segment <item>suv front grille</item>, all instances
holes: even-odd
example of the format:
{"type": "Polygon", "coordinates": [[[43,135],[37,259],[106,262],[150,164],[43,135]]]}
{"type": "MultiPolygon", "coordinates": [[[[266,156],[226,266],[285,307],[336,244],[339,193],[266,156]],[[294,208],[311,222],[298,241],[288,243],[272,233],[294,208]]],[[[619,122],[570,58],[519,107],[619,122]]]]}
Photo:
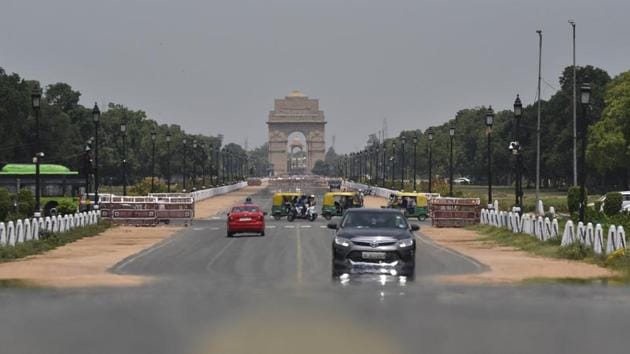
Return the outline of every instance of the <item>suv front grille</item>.
{"type": "Polygon", "coordinates": [[[353,251],[348,254],[347,258],[352,261],[355,262],[365,262],[378,263],[385,262],[390,263],[395,261],[400,260],[400,258],[397,252],[386,252],[385,251],[386,255],[385,259],[363,259],[362,256],[362,251],[353,251]]]}

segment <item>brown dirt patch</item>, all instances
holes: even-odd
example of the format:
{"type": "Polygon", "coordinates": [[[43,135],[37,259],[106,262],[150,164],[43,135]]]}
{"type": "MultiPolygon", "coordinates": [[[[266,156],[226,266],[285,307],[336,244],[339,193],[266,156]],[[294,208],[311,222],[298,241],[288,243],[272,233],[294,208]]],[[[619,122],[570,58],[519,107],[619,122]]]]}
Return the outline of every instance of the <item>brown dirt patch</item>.
{"type": "Polygon", "coordinates": [[[383,198],[384,197],[370,196],[365,196],[364,199],[364,207],[369,208],[379,208],[382,206],[386,206],[387,204],[387,199],[383,198]]]}
{"type": "Polygon", "coordinates": [[[77,241],[39,255],[30,256],[14,261],[0,264],[0,279],[17,279],[33,286],[54,287],[127,286],[139,285],[151,281],[151,277],[112,274],[108,270],[124,258],[137,253],[159,242],[172,235],[181,228],[175,227],[153,227],[149,228],[125,226],[119,226],[107,230],[98,236],[83,238],[77,241]]]}
{"type": "MultiPolygon", "coordinates": [[[[440,277],[440,281],[472,284],[493,283],[516,283],[532,278],[574,278],[583,279],[607,277],[615,276],[614,272],[598,266],[582,262],[542,257],[533,255],[523,251],[510,247],[501,246],[480,240],[480,236],[476,231],[454,228],[435,228],[426,225],[422,229],[422,233],[439,245],[448,248],[472,258],[487,266],[488,270],[481,273],[440,277]]],[[[367,196],[365,200],[365,207],[379,207],[386,204],[386,199],[381,197],[367,196]]]]}
{"type": "MultiPolygon", "coordinates": [[[[84,238],[77,241],[39,255],[30,256],[15,261],[0,263],[0,283],[17,284],[24,284],[28,286],[54,287],[59,288],[95,287],[103,286],[112,287],[136,286],[155,280],[151,277],[113,274],[109,270],[115,265],[124,259],[155,245],[176,233],[182,228],[170,226],[146,227],[118,226],[107,230],[97,236],[84,238]]],[[[212,216],[236,203],[244,201],[245,197],[258,191],[265,186],[249,187],[220,196],[207,199],[196,204],[196,219],[202,219],[212,216]]]]}
{"type": "Polygon", "coordinates": [[[537,256],[509,247],[495,245],[479,240],[480,236],[477,232],[465,229],[424,227],[421,232],[436,243],[471,257],[488,266],[489,270],[481,273],[441,277],[442,281],[473,284],[486,283],[512,283],[519,282],[532,278],[574,278],[585,279],[615,276],[610,270],[598,266],[582,262],[542,257],[537,256]]]}
{"type": "Polygon", "coordinates": [[[206,219],[230,207],[235,204],[244,202],[247,196],[254,194],[263,189],[266,188],[266,183],[260,186],[249,186],[239,190],[223,195],[214,197],[195,203],[195,219],[206,219]]]}

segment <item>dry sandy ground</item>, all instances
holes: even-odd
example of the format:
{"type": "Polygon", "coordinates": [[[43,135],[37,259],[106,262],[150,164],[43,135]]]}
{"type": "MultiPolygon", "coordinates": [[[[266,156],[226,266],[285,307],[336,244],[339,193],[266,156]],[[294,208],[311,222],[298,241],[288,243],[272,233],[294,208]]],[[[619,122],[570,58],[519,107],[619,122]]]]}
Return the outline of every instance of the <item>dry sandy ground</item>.
{"type": "MultiPolygon", "coordinates": [[[[613,272],[598,266],[582,262],[548,258],[535,256],[511,247],[504,247],[479,240],[480,235],[473,231],[455,228],[435,228],[428,226],[424,226],[421,232],[439,245],[448,248],[472,258],[487,266],[488,270],[481,273],[442,277],[441,280],[448,282],[479,284],[480,283],[511,283],[520,282],[529,278],[593,278],[615,276],[613,272]]],[[[365,207],[379,207],[386,204],[386,198],[367,196],[365,200],[365,207]]]]}
{"type": "MultiPolygon", "coordinates": [[[[154,245],[173,235],[182,228],[172,226],[142,227],[118,226],[107,230],[98,236],[85,238],[64,246],[39,255],[31,256],[18,260],[4,263],[0,263],[0,280],[16,280],[29,285],[51,287],[130,286],[138,285],[154,280],[149,277],[113,274],[108,270],[122,260],[154,245]]],[[[254,193],[264,187],[247,187],[238,191],[215,197],[196,203],[196,218],[206,218],[216,214],[236,203],[243,201],[247,195],[254,193]]]]}

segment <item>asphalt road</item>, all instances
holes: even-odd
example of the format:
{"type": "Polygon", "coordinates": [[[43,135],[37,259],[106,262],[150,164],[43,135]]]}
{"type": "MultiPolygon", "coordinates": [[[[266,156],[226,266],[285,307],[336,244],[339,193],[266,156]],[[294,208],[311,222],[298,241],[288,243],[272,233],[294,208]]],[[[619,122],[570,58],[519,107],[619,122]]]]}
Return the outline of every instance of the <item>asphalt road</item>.
{"type": "MultiPolygon", "coordinates": [[[[266,236],[241,236],[226,238],[224,214],[213,219],[197,222],[172,238],[121,262],[112,270],[119,273],[156,276],[159,282],[137,288],[62,290],[0,288],[0,353],[323,353],[565,353],[626,352],[630,344],[627,334],[630,315],[630,288],[598,285],[461,286],[438,283],[434,276],[445,274],[461,274],[483,271],[483,265],[435,245],[420,234],[417,251],[416,279],[412,280],[397,277],[373,275],[354,276],[347,279],[332,278],[330,263],[332,231],[325,228],[326,221],[268,221],[266,236]]],[[[263,191],[253,199],[269,211],[271,203],[269,191],[263,191]]]]}

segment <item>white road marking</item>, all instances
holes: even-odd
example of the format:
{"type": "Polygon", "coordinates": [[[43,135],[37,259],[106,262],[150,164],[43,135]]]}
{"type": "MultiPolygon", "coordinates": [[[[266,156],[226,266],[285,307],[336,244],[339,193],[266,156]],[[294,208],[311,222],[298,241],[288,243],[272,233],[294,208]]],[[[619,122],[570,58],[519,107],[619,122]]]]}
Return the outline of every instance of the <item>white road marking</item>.
{"type": "Polygon", "coordinates": [[[302,254],[301,239],[300,230],[298,227],[296,230],[297,236],[296,245],[296,249],[297,273],[297,280],[300,285],[302,282],[303,277],[302,266],[302,254]]]}
{"type": "Polygon", "coordinates": [[[210,260],[206,267],[206,270],[209,272],[211,269],[211,267],[213,264],[225,251],[235,240],[233,237],[214,257],[210,260]]]}
{"type": "Polygon", "coordinates": [[[321,225],[320,228],[323,229],[327,228],[327,226],[325,225],[321,225]]]}
{"type": "Polygon", "coordinates": [[[296,227],[292,225],[285,225],[284,228],[292,229],[296,227]]]}
{"type": "Polygon", "coordinates": [[[265,227],[267,228],[265,229],[274,229],[277,227],[274,225],[270,225],[265,227]]]}
{"type": "Polygon", "coordinates": [[[311,228],[311,226],[309,225],[301,225],[300,228],[311,228]]]}
{"type": "Polygon", "coordinates": [[[211,227],[210,230],[216,231],[221,229],[218,227],[211,227]]]}
{"type": "Polygon", "coordinates": [[[216,216],[212,217],[211,216],[210,220],[220,220],[224,219],[224,218],[216,216]]]}
{"type": "Polygon", "coordinates": [[[205,229],[206,228],[200,227],[194,227],[193,230],[196,231],[201,231],[205,229]]]}

